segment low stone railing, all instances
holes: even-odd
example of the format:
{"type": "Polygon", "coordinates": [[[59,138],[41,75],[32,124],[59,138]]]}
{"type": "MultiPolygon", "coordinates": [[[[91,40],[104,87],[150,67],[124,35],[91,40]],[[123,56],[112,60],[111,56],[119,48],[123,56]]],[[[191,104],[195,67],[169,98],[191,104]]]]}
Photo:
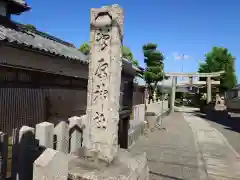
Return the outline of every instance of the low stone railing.
{"type": "Polygon", "coordinates": [[[44,147],[47,148],[53,148],[59,151],[66,153],[74,152],[79,149],[82,145],[83,137],[84,126],[85,128],[86,115],[84,115],[80,117],[75,116],[68,119],[68,122],[64,121],[60,121],[57,125],[54,126],[54,124],[48,122],[44,122],[37,124],[34,131],[34,128],[29,127],[25,126],[25,130],[24,131],[21,127],[20,132],[25,133],[31,130],[35,133],[35,138],[39,141],[39,145],[44,147]]]}
{"type": "Polygon", "coordinates": [[[140,136],[144,135],[145,125],[145,123],[144,122],[140,122],[140,123],[136,125],[130,129],[129,128],[128,137],[128,148],[129,148],[133,145],[134,145],[136,141],[137,141],[140,136]]]}
{"type": "MultiPolygon", "coordinates": [[[[30,166],[29,162],[30,163],[34,162],[38,156],[42,153],[45,148],[55,149],[66,154],[75,152],[82,146],[82,142],[84,138],[84,128],[86,124],[86,115],[82,115],[84,116],[78,117],[74,116],[65,121],[61,121],[55,125],[51,123],[47,122],[43,122],[38,124],[34,127],[24,126],[16,131],[14,131],[12,139],[14,139],[12,146],[12,162],[14,169],[18,167],[19,163],[18,159],[21,159],[23,165],[26,167],[30,166]],[[35,154],[30,157],[33,159],[29,159],[28,154],[30,152],[35,154]],[[21,152],[18,152],[18,147],[21,147],[21,152]],[[37,140],[35,144],[34,138],[37,140]]],[[[140,104],[133,107],[133,120],[130,120],[130,127],[128,131],[128,148],[132,146],[137,141],[140,136],[144,135],[145,127],[145,104],[140,104]]],[[[22,176],[28,174],[30,170],[28,168],[24,168],[24,171],[21,172],[22,176]]],[[[12,171],[12,177],[15,177],[16,172],[12,171]]],[[[8,146],[7,142],[8,138],[4,138],[6,139],[5,146],[8,146]]],[[[0,133],[1,136],[7,136],[3,133],[0,133]]],[[[5,153],[7,158],[9,156],[5,153]]]]}
{"type": "Polygon", "coordinates": [[[144,134],[144,129],[145,111],[145,104],[139,104],[134,106],[133,107],[133,115],[131,120],[130,121],[130,127],[128,131],[128,148],[132,146],[137,140],[138,138],[144,134]]]}
{"type": "Polygon", "coordinates": [[[133,107],[133,120],[136,121],[143,122],[145,117],[145,104],[139,104],[134,106],[133,107]]]}
{"type": "Polygon", "coordinates": [[[163,101],[160,101],[152,103],[146,105],[147,107],[146,111],[149,112],[154,112],[155,114],[160,115],[164,112],[166,112],[168,109],[168,101],[164,101],[162,102],[163,101]]]}
{"type": "MultiPolygon", "coordinates": [[[[33,162],[41,155],[43,151],[47,148],[55,152],[61,152],[65,154],[76,152],[82,145],[84,126],[84,122],[86,119],[86,115],[79,117],[74,116],[65,121],[61,121],[55,125],[51,123],[47,122],[43,122],[35,125],[35,127],[23,126],[19,129],[13,129],[12,136],[10,136],[6,133],[0,131],[0,163],[2,166],[0,178],[1,177],[5,178],[8,172],[8,176],[11,176],[11,179],[18,179],[18,177],[22,177],[20,179],[28,180],[33,172],[33,162]],[[11,172],[8,171],[9,164],[10,166],[11,172]],[[7,157],[13,157],[10,159],[7,157]],[[54,151],[54,149],[58,151],[54,151]]],[[[46,160],[47,162],[52,155],[50,154],[46,160]]],[[[67,160],[63,163],[67,164],[67,160]]]]}

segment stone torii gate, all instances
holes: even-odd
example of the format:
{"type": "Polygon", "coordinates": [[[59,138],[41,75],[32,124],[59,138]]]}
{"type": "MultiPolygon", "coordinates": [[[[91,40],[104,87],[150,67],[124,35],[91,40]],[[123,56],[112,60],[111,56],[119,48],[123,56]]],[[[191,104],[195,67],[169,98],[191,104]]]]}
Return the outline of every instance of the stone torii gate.
{"type": "Polygon", "coordinates": [[[206,73],[174,73],[176,72],[170,73],[166,73],[166,76],[171,77],[172,77],[172,82],[171,97],[171,101],[170,106],[171,112],[174,112],[174,107],[175,97],[177,81],[177,77],[188,77],[189,79],[189,81],[188,82],[184,82],[179,85],[185,85],[192,86],[193,84],[193,77],[206,77],[207,79],[207,81],[197,81],[197,84],[201,85],[202,84],[206,84],[207,86],[207,103],[210,103],[212,99],[212,94],[211,89],[212,91],[212,85],[215,84],[220,84],[220,81],[214,81],[210,79],[213,77],[219,77],[225,71],[218,71],[220,72],[206,73]]]}

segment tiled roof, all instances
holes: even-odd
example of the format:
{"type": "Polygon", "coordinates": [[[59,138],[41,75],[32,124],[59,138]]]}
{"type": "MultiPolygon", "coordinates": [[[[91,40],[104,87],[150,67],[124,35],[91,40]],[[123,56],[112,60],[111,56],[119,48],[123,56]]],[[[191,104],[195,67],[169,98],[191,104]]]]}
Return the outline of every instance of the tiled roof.
{"type": "MultiPolygon", "coordinates": [[[[28,30],[21,24],[15,23],[16,28],[8,28],[2,25],[0,25],[0,41],[5,41],[12,44],[24,46],[33,49],[37,50],[57,56],[59,56],[65,58],[74,60],[78,60],[84,63],[88,63],[89,56],[87,56],[82,53],[76,48],[71,44],[42,32],[37,31],[32,31],[28,30]]],[[[136,70],[137,71],[142,71],[137,66],[133,64],[130,60],[123,58],[122,60],[126,63],[132,64],[132,68],[136,70]]]]}
{"type": "MultiPolygon", "coordinates": [[[[85,63],[88,63],[88,60],[86,56],[75,48],[53,40],[46,37],[44,37],[36,33],[30,31],[22,30],[17,30],[5,27],[6,26],[0,25],[0,41],[6,41],[12,44],[21,45],[22,45],[29,48],[41,51],[54,55],[66,58],[68,59],[79,60],[85,63]]],[[[22,0],[17,0],[20,1],[22,0]]]]}

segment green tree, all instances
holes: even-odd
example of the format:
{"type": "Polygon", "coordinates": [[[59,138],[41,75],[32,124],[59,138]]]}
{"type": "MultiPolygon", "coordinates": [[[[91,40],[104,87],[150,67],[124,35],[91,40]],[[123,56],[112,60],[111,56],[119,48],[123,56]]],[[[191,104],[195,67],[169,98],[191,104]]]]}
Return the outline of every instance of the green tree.
{"type": "Polygon", "coordinates": [[[133,64],[137,66],[139,66],[139,61],[135,59],[134,60],[134,56],[131,50],[131,49],[126,46],[123,46],[122,49],[122,57],[127,59],[131,61],[132,61],[133,64]]]}
{"type": "Polygon", "coordinates": [[[133,61],[133,54],[130,49],[131,48],[129,48],[125,46],[123,46],[122,49],[122,57],[127,59],[133,61]]]}
{"type": "Polygon", "coordinates": [[[139,66],[139,61],[135,59],[136,60],[132,60],[133,64],[137,66],[139,66]]]}
{"type": "Polygon", "coordinates": [[[34,31],[38,29],[33,25],[31,24],[26,24],[25,26],[28,30],[32,31],[30,30],[34,31]]]}
{"type": "MultiPolygon", "coordinates": [[[[130,49],[131,48],[129,48],[125,46],[123,46],[122,49],[122,54],[123,58],[125,58],[131,61],[132,61],[133,64],[137,66],[139,66],[139,64],[138,60],[134,59],[133,58],[133,54],[130,49]]],[[[89,43],[85,43],[81,45],[79,49],[79,52],[80,50],[83,54],[88,55],[89,55],[90,51],[90,47],[89,43]]]]}
{"type": "Polygon", "coordinates": [[[90,47],[89,43],[85,43],[81,45],[79,49],[79,51],[86,55],[89,55],[90,51],[90,47]]]}
{"type": "Polygon", "coordinates": [[[34,25],[30,24],[25,24],[27,25],[22,25],[29,31],[34,32],[38,31],[38,35],[39,34],[42,36],[49,36],[49,34],[45,32],[39,31],[34,25]]]}
{"type": "Polygon", "coordinates": [[[165,77],[164,72],[164,58],[163,53],[158,50],[157,49],[157,45],[152,43],[148,43],[148,44],[143,45],[143,51],[145,59],[144,60],[146,66],[144,74],[144,78],[148,87],[149,95],[149,100],[152,99],[153,99],[153,93],[157,86],[158,82],[162,81],[165,77]]]}
{"type": "MultiPolygon", "coordinates": [[[[220,92],[224,92],[231,89],[236,86],[237,82],[237,80],[235,70],[235,56],[234,58],[230,52],[229,52],[227,48],[219,47],[213,47],[211,51],[205,55],[205,62],[200,64],[198,72],[203,73],[209,73],[213,72],[224,71],[224,73],[219,77],[213,79],[216,80],[220,80],[220,84],[219,89],[220,92]]],[[[200,79],[204,80],[207,78],[202,78],[200,79]]]]}

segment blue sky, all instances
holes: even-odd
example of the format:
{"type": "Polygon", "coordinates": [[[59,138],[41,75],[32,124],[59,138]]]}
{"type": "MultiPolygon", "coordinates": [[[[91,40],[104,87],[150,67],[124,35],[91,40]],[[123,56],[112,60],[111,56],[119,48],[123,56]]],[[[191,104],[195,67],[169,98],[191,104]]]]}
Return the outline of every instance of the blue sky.
{"type": "Polygon", "coordinates": [[[236,57],[236,67],[238,79],[240,79],[240,63],[238,59],[240,58],[240,1],[236,0],[180,0],[149,0],[145,1],[133,0],[120,0],[116,1],[110,0],[89,0],[85,1],[79,0],[27,0],[28,4],[32,7],[31,11],[24,13],[19,16],[14,16],[13,19],[20,22],[28,24],[34,24],[39,30],[47,32],[57,37],[73,43],[78,47],[83,43],[89,41],[90,35],[89,29],[90,27],[90,8],[97,8],[104,5],[117,4],[124,8],[125,12],[124,37],[124,44],[132,49],[135,59],[139,60],[141,66],[144,66],[143,60],[142,45],[150,42],[158,44],[159,48],[165,55],[165,71],[170,72],[176,71],[182,72],[182,64],[178,57],[182,53],[187,55],[183,63],[183,68],[185,72],[193,72],[197,71],[199,63],[204,60],[204,54],[209,51],[214,46],[222,46],[228,48],[232,54],[236,57]]]}

